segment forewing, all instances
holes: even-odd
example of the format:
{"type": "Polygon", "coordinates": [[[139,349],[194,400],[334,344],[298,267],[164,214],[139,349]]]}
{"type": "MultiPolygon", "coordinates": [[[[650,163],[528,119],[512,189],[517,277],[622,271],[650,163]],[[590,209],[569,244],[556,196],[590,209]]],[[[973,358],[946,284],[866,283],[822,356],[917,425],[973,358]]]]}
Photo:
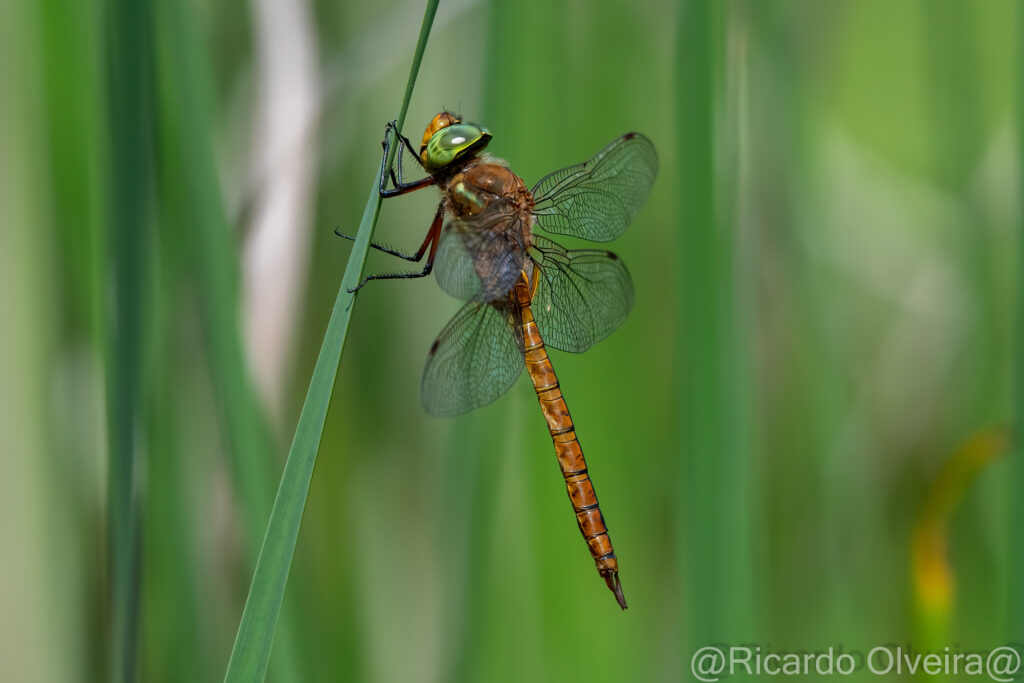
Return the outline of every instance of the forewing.
{"type": "Polygon", "coordinates": [[[507,295],[520,275],[527,257],[519,217],[503,202],[495,202],[492,207],[477,216],[451,219],[443,228],[434,262],[435,277],[442,289],[453,297],[463,300],[482,302],[494,301],[507,295]]]}
{"type": "Polygon", "coordinates": [[[516,334],[517,310],[507,298],[499,308],[487,303],[470,302],[463,306],[442,331],[429,352],[421,384],[421,396],[424,407],[428,413],[439,416],[457,415],[490,403],[506,392],[513,384],[524,367],[522,335],[516,334]]]}
{"type": "Polygon", "coordinates": [[[540,271],[538,288],[531,307],[541,333],[547,345],[560,350],[577,353],[585,351],[619,327],[628,315],[633,303],[633,289],[630,276],[622,260],[612,252],[600,250],[566,250],[550,240],[534,235],[532,255],[540,271]]]}
{"type": "Polygon", "coordinates": [[[568,235],[598,242],[609,241],[621,235],[645,203],[652,187],[658,170],[658,157],[653,145],[647,137],[638,133],[629,133],[612,142],[586,162],[558,170],[545,177],[535,185],[532,191],[536,202],[534,212],[540,227],[551,233],[568,235]]]}

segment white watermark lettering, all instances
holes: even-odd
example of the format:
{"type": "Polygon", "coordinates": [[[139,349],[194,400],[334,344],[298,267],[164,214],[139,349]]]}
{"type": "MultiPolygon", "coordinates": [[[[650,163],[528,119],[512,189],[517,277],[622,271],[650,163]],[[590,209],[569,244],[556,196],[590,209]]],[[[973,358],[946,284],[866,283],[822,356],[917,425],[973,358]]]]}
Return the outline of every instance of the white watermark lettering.
{"type": "Polygon", "coordinates": [[[1022,647],[1018,645],[1007,645],[985,650],[964,650],[957,647],[946,647],[939,651],[922,652],[905,645],[885,644],[862,650],[846,650],[841,644],[814,651],[777,649],[766,645],[749,644],[735,645],[716,644],[699,648],[691,658],[691,673],[695,679],[704,683],[715,683],[726,678],[749,676],[848,676],[861,671],[880,676],[972,676],[1001,683],[1012,683],[1021,675],[1022,647]]]}

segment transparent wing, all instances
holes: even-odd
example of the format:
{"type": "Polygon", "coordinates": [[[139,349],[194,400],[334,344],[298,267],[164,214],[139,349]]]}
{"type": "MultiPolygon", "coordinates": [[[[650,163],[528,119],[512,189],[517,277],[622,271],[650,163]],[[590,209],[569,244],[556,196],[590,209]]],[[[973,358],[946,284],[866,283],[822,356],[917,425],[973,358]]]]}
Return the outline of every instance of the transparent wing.
{"type": "Polygon", "coordinates": [[[445,292],[458,299],[482,302],[494,301],[507,295],[520,275],[527,258],[520,218],[510,210],[506,202],[495,202],[481,214],[472,217],[451,219],[443,228],[434,262],[434,271],[437,282],[445,292]]]}
{"type": "Polygon", "coordinates": [[[629,133],[612,142],[586,162],[555,171],[539,181],[532,190],[536,203],[534,213],[540,226],[550,233],[568,235],[592,241],[609,241],[621,235],[645,203],[658,171],[658,157],[653,145],[647,137],[638,133],[629,133]]]}
{"type": "Polygon", "coordinates": [[[428,356],[421,384],[421,396],[424,407],[428,413],[439,416],[457,415],[490,403],[506,392],[516,380],[524,366],[524,359],[521,335],[515,334],[518,312],[509,297],[498,306],[479,302],[468,302],[444,328],[432,346],[428,356]]]}
{"type": "Polygon", "coordinates": [[[532,252],[535,264],[540,268],[540,279],[536,295],[531,306],[541,334],[547,345],[560,350],[576,353],[583,352],[615,330],[626,319],[633,303],[633,289],[630,276],[622,260],[611,252],[600,250],[567,250],[550,240],[534,235],[532,252]]]}

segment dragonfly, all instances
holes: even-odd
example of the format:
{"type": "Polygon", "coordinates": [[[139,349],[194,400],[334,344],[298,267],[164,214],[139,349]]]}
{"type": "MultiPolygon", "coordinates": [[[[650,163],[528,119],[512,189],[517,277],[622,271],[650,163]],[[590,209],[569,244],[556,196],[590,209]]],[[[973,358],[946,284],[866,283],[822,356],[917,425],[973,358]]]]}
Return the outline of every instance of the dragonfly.
{"type": "Polygon", "coordinates": [[[373,248],[410,262],[425,262],[421,271],[367,275],[352,292],[373,280],[428,277],[432,272],[443,291],[465,302],[430,347],[421,383],[421,400],[428,414],[452,416],[489,404],[505,393],[525,368],[533,384],[553,445],[577,523],[598,571],[622,609],[628,608],[619,576],[619,566],[576,430],[546,347],[581,354],[623,324],[635,299],[630,274],[618,255],[603,249],[566,249],[537,231],[605,243],[621,235],[643,207],[658,173],[658,156],[650,139],[634,131],[617,138],[586,161],[548,174],[531,188],[503,160],[483,151],[493,136],[488,129],[445,110],[430,120],[417,151],[392,121],[386,125],[378,193],[386,199],[437,185],[442,197],[420,248],[413,255],[373,242],[373,248]],[[412,181],[402,175],[405,151],[414,159],[426,175],[412,181]],[[395,163],[388,164],[392,145],[398,145],[395,163]]]}

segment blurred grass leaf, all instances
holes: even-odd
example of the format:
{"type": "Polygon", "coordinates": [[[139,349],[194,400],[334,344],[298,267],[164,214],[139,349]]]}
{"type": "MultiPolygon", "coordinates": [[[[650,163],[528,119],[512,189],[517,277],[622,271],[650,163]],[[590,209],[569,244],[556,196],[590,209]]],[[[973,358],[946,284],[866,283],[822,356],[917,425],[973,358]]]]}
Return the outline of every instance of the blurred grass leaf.
{"type": "Polygon", "coordinates": [[[679,159],[681,207],[679,217],[681,292],[677,319],[680,323],[679,384],[681,388],[678,474],[684,502],[680,507],[679,582],[686,586],[683,611],[689,617],[691,644],[746,637],[750,630],[752,583],[750,548],[750,459],[741,368],[747,363],[738,339],[744,338],[733,271],[738,241],[727,201],[715,201],[732,191],[717,179],[724,160],[714,144],[721,128],[739,128],[738,121],[715,114],[716,98],[728,99],[734,110],[740,87],[735,36],[728,33],[727,13],[722,5],[704,0],[692,0],[679,15],[680,46],[677,55],[680,131],[676,151],[679,159]],[[728,93],[716,93],[716,79],[724,77],[728,93]],[[727,544],[715,543],[718,536],[744,540],[727,544]]]}
{"type": "Polygon", "coordinates": [[[950,519],[960,505],[960,501],[980,471],[1010,447],[1010,433],[1002,427],[982,430],[973,435],[953,453],[930,486],[916,521],[911,542],[911,563],[913,575],[915,606],[919,641],[925,646],[940,649],[949,640],[955,589],[955,573],[947,554],[950,519]]]}
{"type": "Polygon", "coordinates": [[[109,448],[107,518],[109,541],[109,581],[112,600],[110,678],[114,681],[130,681],[136,678],[139,581],[139,505],[136,468],[141,417],[139,407],[143,393],[142,357],[145,340],[144,321],[149,279],[144,267],[149,246],[148,204],[151,196],[152,160],[150,144],[151,120],[147,89],[151,53],[148,38],[150,19],[148,5],[117,0],[111,0],[108,7],[110,127],[111,136],[112,210],[109,227],[113,256],[112,331],[107,338],[107,389],[109,448]]]}

